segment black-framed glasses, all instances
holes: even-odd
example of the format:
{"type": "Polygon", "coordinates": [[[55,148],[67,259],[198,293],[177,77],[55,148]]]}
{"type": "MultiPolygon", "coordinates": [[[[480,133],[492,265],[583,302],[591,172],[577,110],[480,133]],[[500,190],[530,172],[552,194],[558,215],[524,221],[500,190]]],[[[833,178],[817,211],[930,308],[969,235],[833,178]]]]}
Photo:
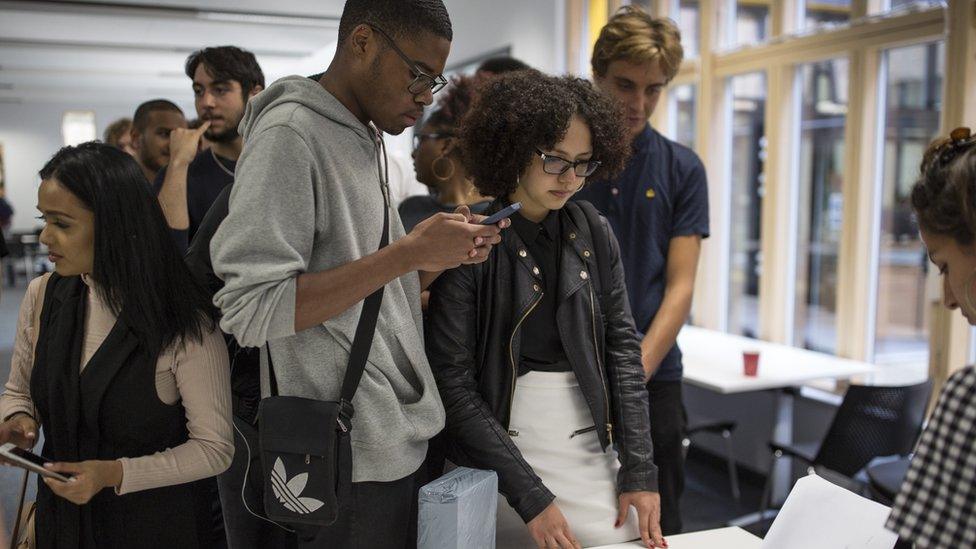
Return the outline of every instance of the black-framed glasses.
{"type": "Polygon", "coordinates": [[[432,132],[428,133],[418,133],[414,134],[413,139],[413,148],[418,149],[423,141],[427,139],[438,139],[455,137],[453,133],[439,132],[432,132]]]}
{"type": "Polygon", "coordinates": [[[409,58],[396,44],[392,38],[384,31],[378,27],[372,24],[367,24],[374,30],[386,39],[392,48],[407,65],[414,76],[414,80],[408,86],[408,91],[414,95],[418,95],[428,90],[434,95],[441,90],[448,84],[448,80],[442,74],[434,75],[430,75],[420,69],[416,62],[409,58]]]}
{"type": "Polygon", "coordinates": [[[575,175],[582,178],[588,177],[594,173],[602,163],[593,159],[570,161],[561,157],[548,154],[536,148],[535,151],[543,160],[543,172],[553,175],[562,175],[571,168],[573,168],[575,175]]]}

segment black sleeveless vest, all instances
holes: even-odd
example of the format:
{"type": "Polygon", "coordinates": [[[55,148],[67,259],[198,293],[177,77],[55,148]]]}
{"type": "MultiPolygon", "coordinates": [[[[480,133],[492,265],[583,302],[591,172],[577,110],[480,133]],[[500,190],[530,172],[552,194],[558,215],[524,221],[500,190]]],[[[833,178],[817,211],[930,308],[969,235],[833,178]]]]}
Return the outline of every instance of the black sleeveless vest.
{"type": "MultiPolygon", "coordinates": [[[[80,372],[88,289],[81,277],[63,277],[53,274],[48,283],[41,316],[30,389],[45,437],[42,455],[54,461],[110,460],[152,454],[181,444],[189,438],[182,404],[167,405],[159,400],[155,382],[157,356],[147,352],[121,315],[102,345],[91,358],[84,371],[80,372]]],[[[201,481],[119,495],[110,488],[105,488],[81,507],[55,495],[42,481],[38,483],[36,530],[39,549],[193,548],[213,546],[209,501],[201,481]]]]}

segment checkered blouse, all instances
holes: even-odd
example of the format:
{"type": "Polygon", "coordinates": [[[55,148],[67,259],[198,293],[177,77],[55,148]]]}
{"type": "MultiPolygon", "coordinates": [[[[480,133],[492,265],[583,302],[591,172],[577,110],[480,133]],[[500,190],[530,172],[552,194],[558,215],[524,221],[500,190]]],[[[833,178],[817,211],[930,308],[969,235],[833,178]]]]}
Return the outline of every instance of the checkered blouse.
{"type": "Polygon", "coordinates": [[[914,457],[885,526],[920,549],[949,548],[976,548],[976,367],[971,366],[955,373],[946,383],[929,424],[922,434],[914,457]]]}

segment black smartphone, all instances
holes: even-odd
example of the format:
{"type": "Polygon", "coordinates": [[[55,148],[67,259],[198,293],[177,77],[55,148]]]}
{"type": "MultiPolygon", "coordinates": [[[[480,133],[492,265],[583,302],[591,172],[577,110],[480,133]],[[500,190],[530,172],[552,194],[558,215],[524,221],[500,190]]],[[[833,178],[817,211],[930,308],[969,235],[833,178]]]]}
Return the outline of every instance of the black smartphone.
{"type": "Polygon", "coordinates": [[[483,225],[493,225],[509,217],[521,208],[521,202],[515,202],[509,206],[484,219],[481,223],[483,225]]]}
{"type": "Polygon", "coordinates": [[[9,461],[13,464],[36,473],[40,475],[53,478],[67,482],[70,477],[45,469],[43,464],[52,462],[51,461],[29,451],[21,448],[11,443],[7,443],[0,446],[0,455],[9,461]]]}

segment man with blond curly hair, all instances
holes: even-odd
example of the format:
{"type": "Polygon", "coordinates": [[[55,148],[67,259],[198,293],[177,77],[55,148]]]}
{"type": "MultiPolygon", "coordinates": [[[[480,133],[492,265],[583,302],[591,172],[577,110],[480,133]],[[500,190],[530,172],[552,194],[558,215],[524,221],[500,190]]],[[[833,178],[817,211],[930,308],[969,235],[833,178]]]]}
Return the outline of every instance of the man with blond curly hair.
{"type": "Polygon", "coordinates": [[[689,315],[701,241],[709,232],[707,182],[704,167],[695,152],[662,136],[648,122],[664,89],[677,73],[683,56],[679,30],[671,20],[652,17],[634,6],[626,6],[616,13],[602,30],[594,48],[591,62],[594,80],[598,87],[618,100],[625,116],[634,153],[623,173],[610,181],[591,184],[575,196],[593,203],[609,220],[619,240],[630,302],[636,325],[641,334],[642,361],[649,394],[651,426],[655,463],[658,467],[662,532],[667,535],[681,532],[679,501],[684,486],[684,462],[681,443],[686,421],[682,397],[682,361],[675,337],[689,315]]]}

